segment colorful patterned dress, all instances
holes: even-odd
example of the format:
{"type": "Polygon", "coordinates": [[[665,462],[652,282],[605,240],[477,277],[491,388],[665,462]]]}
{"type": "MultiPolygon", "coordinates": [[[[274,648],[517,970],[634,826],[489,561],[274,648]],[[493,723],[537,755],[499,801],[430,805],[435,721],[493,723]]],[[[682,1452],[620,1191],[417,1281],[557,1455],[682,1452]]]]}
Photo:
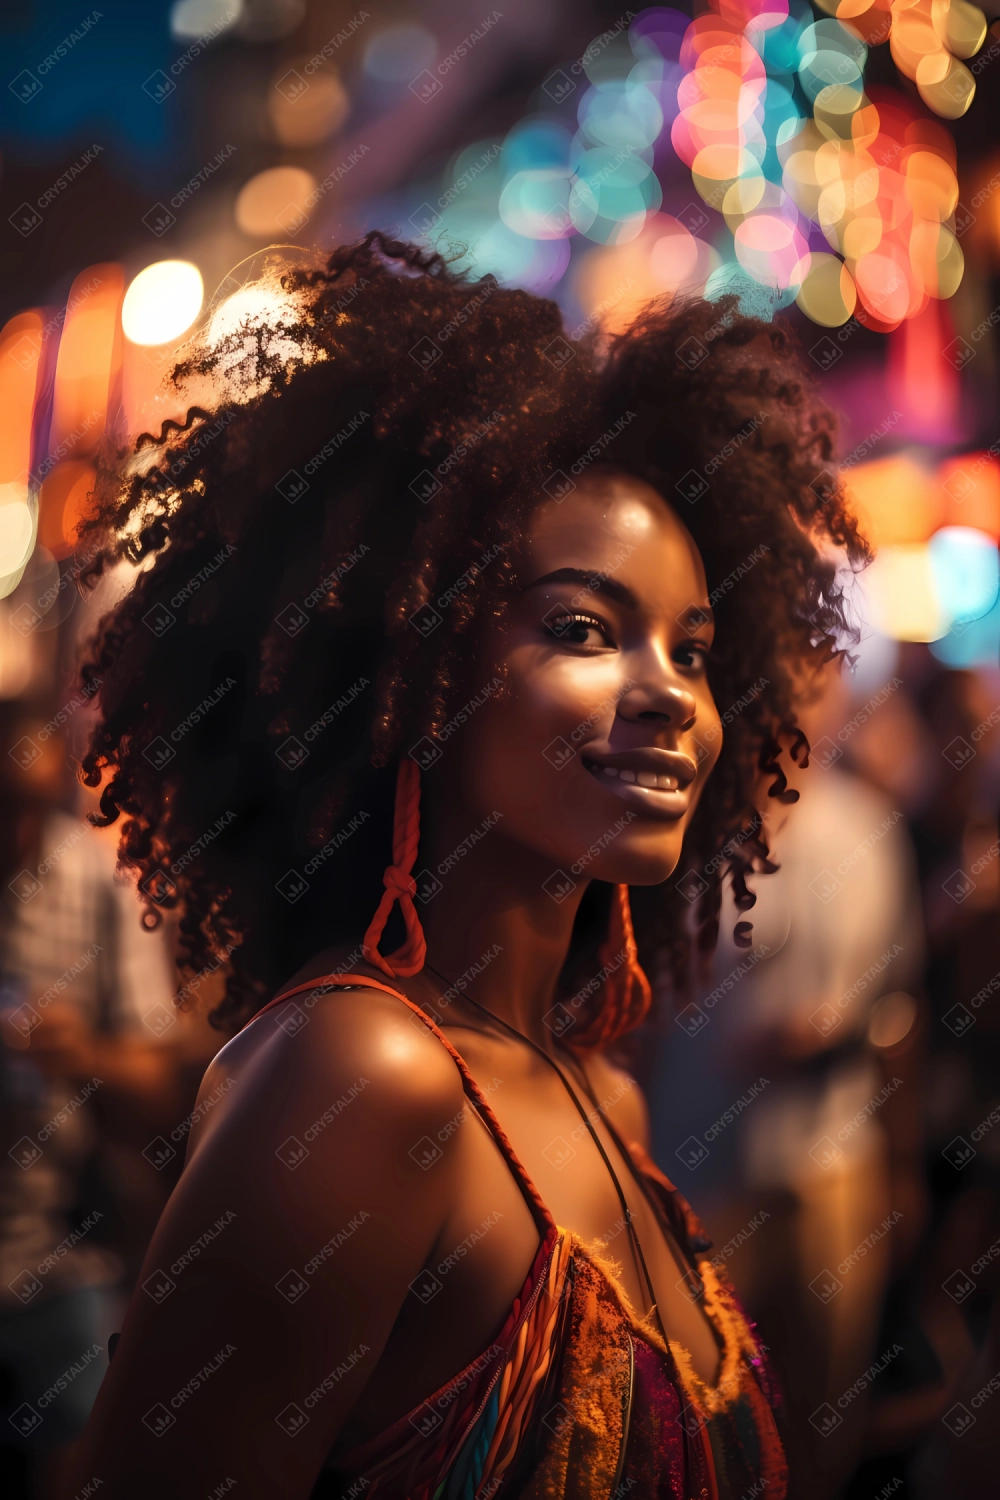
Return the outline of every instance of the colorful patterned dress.
{"type": "Polygon", "coordinates": [[[626,1151],[646,1182],[654,1206],[689,1262],[690,1283],[718,1337],[721,1361],[714,1385],[699,1379],[684,1346],[665,1339],[653,1321],[633,1310],[612,1262],[554,1221],[459,1054],[434,1022],[412,1001],[383,982],[356,975],[328,975],[286,991],[263,1010],[301,993],[339,985],[377,988],[393,995],[420,1017],[457,1063],[466,1095],[492,1133],[538,1224],[541,1243],[520,1293],[492,1343],[452,1379],[375,1438],[349,1450],[334,1445],[316,1492],[380,1500],[588,1500],[681,1500],[784,1500],[788,1473],[774,1415],[778,1402],[761,1348],[725,1277],[706,1253],[710,1246],[688,1204],[637,1143],[626,1151]]]}

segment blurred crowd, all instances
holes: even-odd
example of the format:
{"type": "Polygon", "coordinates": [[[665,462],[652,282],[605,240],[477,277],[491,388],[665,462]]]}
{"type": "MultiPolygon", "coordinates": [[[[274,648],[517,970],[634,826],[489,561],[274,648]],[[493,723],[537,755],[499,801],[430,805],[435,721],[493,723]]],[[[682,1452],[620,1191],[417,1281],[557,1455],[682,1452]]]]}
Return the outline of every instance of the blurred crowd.
{"type": "Polygon", "coordinates": [[[57,1496],[68,1447],[82,1429],[107,1365],[109,1337],[120,1325],[153,1228],[183,1162],[186,1135],[201,1073],[222,1039],[207,1026],[201,1006],[178,1011],[170,927],[144,928],[136,889],[115,875],[117,830],[98,831],[84,817],[93,804],[78,784],[53,705],[10,699],[0,703],[0,738],[7,753],[0,757],[0,1113],[4,1142],[0,1174],[0,1487],[10,1496],[57,1496]]]}
{"type": "Polygon", "coordinates": [[[911,1495],[917,1499],[991,1493],[995,1460],[977,1459],[977,1393],[1000,1363],[1000,1132],[1000,967],[997,808],[1000,803],[1000,670],[945,670],[924,646],[864,642],[854,673],[837,673],[801,715],[813,748],[809,768],[796,774],[799,803],[771,814],[767,826],[778,872],[757,877],[751,948],[737,948],[730,937],[739,915],[728,899],[711,972],[692,1001],[662,1023],[647,1075],[658,1158],[695,1205],[774,1358],[785,1391],[794,1500],[911,1495]]]}

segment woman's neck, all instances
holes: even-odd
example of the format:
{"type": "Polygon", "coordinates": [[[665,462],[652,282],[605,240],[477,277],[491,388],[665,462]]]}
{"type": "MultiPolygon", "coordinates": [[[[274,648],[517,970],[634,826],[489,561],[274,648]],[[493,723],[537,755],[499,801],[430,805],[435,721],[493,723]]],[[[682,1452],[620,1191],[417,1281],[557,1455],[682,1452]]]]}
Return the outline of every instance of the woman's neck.
{"type": "Polygon", "coordinates": [[[560,894],[551,877],[557,873],[552,863],[506,840],[501,822],[483,830],[483,820],[472,819],[478,838],[447,808],[425,817],[417,869],[430,871],[440,883],[440,889],[417,909],[427,941],[427,961],[460,992],[466,987],[477,1002],[549,1051],[555,1037],[544,1019],[555,1003],[556,985],[568,952],[575,916],[587,882],[580,877],[566,894],[560,894]]]}

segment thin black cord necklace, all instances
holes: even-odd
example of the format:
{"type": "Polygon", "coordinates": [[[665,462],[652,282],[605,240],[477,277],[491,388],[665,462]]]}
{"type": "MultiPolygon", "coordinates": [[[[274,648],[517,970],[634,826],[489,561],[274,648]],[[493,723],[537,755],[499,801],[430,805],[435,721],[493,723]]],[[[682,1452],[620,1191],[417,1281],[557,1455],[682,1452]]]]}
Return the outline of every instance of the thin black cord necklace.
{"type": "MultiPolygon", "coordinates": [[[[592,1124],[589,1113],[583,1106],[574,1088],[558,1063],[537,1043],[463,991],[463,997],[479,1011],[531,1048],[555,1070],[570,1096],[605,1164],[617,1194],[635,1258],[645,1280],[650,1297],[652,1310],[657,1309],[657,1298],[630,1210],[618,1177],[603,1145],[592,1124]]],[[[453,984],[425,958],[424,966],[445,983],[447,989],[454,990],[453,984]]],[[[597,1110],[607,1121],[603,1111],[587,1087],[587,1091],[597,1110]]],[[[617,1135],[612,1130],[612,1134],[617,1142],[617,1135]]]]}

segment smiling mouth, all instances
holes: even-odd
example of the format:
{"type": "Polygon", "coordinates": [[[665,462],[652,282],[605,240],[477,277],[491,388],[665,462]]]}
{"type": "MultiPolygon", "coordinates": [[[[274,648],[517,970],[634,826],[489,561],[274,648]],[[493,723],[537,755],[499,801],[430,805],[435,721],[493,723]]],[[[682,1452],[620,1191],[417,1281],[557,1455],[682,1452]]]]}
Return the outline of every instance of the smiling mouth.
{"type": "Polygon", "coordinates": [[[697,775],[697,766],[689,757],[678,752],[648,747],[602,757],[584,754],[580,758],[587,772],[637,812],[672,820],[683,816],[690,808],[690,792],[697,775]]]}
{"type": "Polygon", "coordinates": [[[645,770],[636,770],[584,762],[588,770],[599,778],[617,779],[628,784],[633,784],[650,789],[669,791],[679,790],[680,782],[677,776],[645,770]]]}

